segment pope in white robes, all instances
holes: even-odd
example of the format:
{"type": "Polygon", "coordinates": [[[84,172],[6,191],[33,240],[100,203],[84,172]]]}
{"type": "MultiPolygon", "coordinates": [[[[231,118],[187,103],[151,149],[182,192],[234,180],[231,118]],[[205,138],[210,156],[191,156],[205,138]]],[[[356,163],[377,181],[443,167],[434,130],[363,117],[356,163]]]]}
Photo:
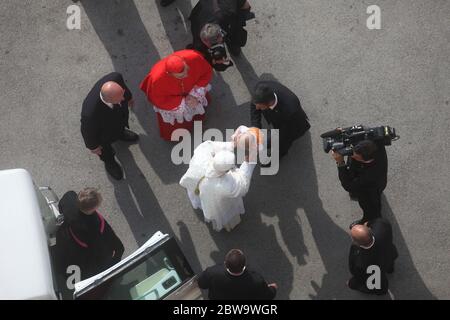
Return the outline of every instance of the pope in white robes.
{"type": "Polygon", "coordinates": [[[187,189],[188,195],[194,209],[202,209],[206,222],[211,222],[214,230],[219,231],[224,228],[229,232],[241,222],[240,215],[245,213],[243,198],[248,192],[253,171],[256,163],[249,163],[248,159],[238,168],[235,166],[236,158],[234,153],[235,145],[245,145],[244,141],[247,139],[247,147],[252,148],[256,148],[256,139],[249,134],[241,134],[232,142],[205,141],[196,148],[188,170],[184,176],[180,179],[180,185],[187,189]]]}

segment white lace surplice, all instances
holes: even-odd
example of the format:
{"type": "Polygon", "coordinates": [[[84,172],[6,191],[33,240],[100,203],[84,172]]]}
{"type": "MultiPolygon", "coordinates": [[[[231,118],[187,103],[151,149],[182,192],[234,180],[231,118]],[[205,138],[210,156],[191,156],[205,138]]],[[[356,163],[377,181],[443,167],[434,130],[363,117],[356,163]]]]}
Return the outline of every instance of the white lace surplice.
{"type": "Polygon", "coordinates": [[[185,98],[183,98],[181,104],[176,108],[172,110],[166,110],[160,109],[154,106],[154,111],[160,113],[161,116],[164,122],[174,125],[175,121],[179,123],[182,123],[186,121],[192,121],[193,117],[196,115],[205,113],[205,108],[208,104],[206,93],[211,90],[211,85],[208,84],[206,87],[195,87],[191,90],[189,94],[196,98],[199,102],[196,106],[190,107],[185,103],[185,98]]]}

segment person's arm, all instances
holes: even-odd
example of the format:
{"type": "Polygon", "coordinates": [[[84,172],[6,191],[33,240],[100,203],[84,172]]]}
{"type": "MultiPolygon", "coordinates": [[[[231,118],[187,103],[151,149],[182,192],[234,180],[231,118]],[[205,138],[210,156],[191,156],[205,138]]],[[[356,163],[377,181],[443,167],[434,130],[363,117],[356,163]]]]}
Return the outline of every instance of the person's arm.
{"type": "Polygon", "coordinates": [[[260,129],[262,128],[261,118],[262,114],[261,110],[257,110],[255,105],[252,103],[250,107],[251,125],[252,127],[256,127],[260,129]]]}
{"type": "Polygon", "coordinates": [[[258,274],[255,274],[255,281],[257,284],[259,296],[258,299],[265,300],[272,300],[275,298],[277,291],[277,287],[276,283],[268,284],[262,276],[258,274]]]}
{"type": "Polygon", "coordinates": [[[364,170],[362,170],[360,175],[356,176],[354,174],[352,171],[352,168],[346,165],[338,165],[338,175],[342,186],[346,191],[351,192],[357,191],[363,188],[369,187],[374,185],[374,179],[377,178],[373,176],[375,172],[371,168],[367,168],[364,170]]]}
{"type": "Polygon", "coordinates": [[[157,81],[152,83],[151,84],[151,92],[149,96],[150,102],[156,107],[161,109],[168,110],[174,109],[179,106],[182,102],[183,97],[180,95],[171,95],[167,94],[163,89],[163,85],[157,81]]]}
{"type": "Polygon", "coordinates": [[[295,118],[291,117],[287,117],[289,118],[284,119],[279,129],[279,147],[280,153],[279,151],[280,156],[284,156],[288,151],[292,144],[295,134],[293,131],[294,126],[298,125],[295,118]]]}
{"type": "Polygon", "coordinates": [[[236,198],[245,196],[249,189],[252,175],[256,164],[250,164],[245,160],[240,167],[240,168],[233,172],[231,174],[224,184],[224,189],[223,191],[225,196],[232,198],[236,198]]]}
{"type": "Polygon", "coordinates": [[[200,74],[195,84],[199,87],[206,87],[211,81],[213,73],[212,71],[212,67],[206,59],[199,53],[198,54],[198,58],[196,61],[196,67],[197,67],[200,74]]]}
{"type": "Polygon", "coordinates": [[[210,283],[209,271],[210,269],[208,268],[202,272],[197,279],[198,286],[202,289],[207,290],[205,289],[209,289],[210,283]]]}
{"type": "Polygon", "coordinates": [[[233,141],[222,142],[220,141],[213,141],[212,143],[214,155],[221,151],[228,151],[233,152],[234,148],[234,144],[235,145],[233,141]]]}
{"type": "Polygon", "coordinates": [[[105,225],[106,239],[105,239],[107,243],[105,244],[109,247],[109,251],[111,252],[112,265],[120,261],[125,250],[123,244],[107,221],[105,221],[105,225]]]}
{"type": "Polygon", "coordinates": [[[88,149],[93,150],[101,146],[100,137],[100,130],[98,126],[96,120],[91,117],[82,116],[81,121],[81,131],[85,144],[85,145],[88,149]]]}

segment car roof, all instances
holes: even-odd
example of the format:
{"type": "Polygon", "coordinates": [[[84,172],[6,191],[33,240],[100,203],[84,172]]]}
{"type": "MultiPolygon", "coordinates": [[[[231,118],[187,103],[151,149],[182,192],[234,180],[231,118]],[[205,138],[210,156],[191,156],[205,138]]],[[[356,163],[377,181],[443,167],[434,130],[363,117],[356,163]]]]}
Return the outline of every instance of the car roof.
{"type": "Polygon", "coordinates": [[[54,292],[49,250],[36,191],[30,174],[24,169],[0,170],[0,275],[0,299],[52,299],[56,297],[54,292]]]}

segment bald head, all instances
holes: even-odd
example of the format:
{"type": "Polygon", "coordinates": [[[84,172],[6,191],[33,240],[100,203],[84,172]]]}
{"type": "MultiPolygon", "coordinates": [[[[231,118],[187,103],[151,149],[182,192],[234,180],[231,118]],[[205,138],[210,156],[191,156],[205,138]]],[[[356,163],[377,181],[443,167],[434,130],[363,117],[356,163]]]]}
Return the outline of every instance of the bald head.
{"type": "Polygon", "coordinates": [[[354,242],[360,246],[364,246],[367,247],[371,245],[373,240],[372,234],[370,229],[367,226],[363,225],[355,225],[351,230],[351,236],[354,242]]]}
{"type": "Polygon", "coordinates": [[[106,103],[119,104],[125,99],[124,96],[125,91],[118,83],[111,81],[107,81],[109,82],[104,83],[101,88],[101,94],[106,103]]]}

